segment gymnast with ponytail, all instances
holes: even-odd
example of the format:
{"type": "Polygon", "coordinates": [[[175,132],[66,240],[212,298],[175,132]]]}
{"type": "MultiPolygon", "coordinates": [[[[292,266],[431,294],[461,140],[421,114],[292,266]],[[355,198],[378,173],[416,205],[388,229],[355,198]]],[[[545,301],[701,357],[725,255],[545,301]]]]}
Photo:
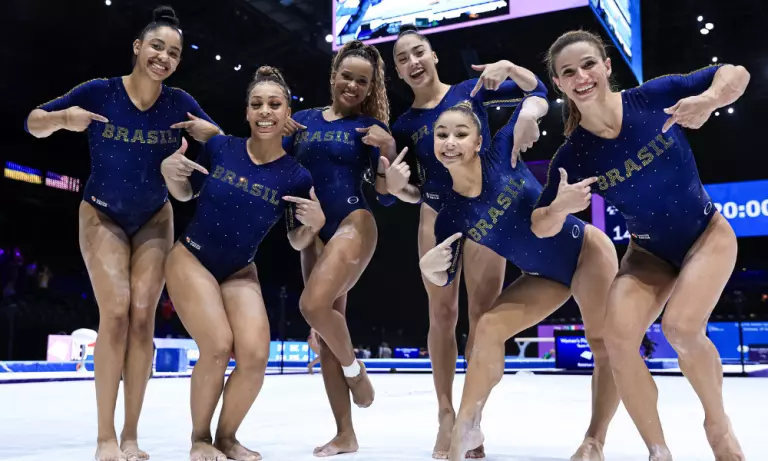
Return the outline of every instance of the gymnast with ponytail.
{"type": "Polygon", "coordinates": [[[90,277],[100,316],[94,359],[98,426],[96,461],[145,460],[150,456],[138,447],[138,422],[153,361],[153,337],[155,312],[164,284],[163,262],[173,243],[173,212],[161,171],[161,162],[180,147],[182,128],[198,141],[204,142],[221,132],[190,95],[179,89],[166,86],[164,82],[176,71],[182,57],[183,37],[174,9],[160,6],[133,43],[133,67],[130,75],[86,81],[65,94],[31,111],[25,123],[26,130],[35,137],[45,138],[60,130],[88,133],[91,158],[91,170],[79,209],[79,236],[81,252],[90,277]],[[114,419],[120,378],[124,381],[125,418],[122,433],[118,442],[114,419]]]}

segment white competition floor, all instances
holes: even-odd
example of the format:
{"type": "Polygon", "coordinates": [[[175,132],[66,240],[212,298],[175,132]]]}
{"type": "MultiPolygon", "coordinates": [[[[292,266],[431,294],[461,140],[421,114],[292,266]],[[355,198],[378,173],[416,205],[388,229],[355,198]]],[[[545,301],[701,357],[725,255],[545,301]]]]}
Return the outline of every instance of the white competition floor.
{"type": "MultiPolygon", "coordinates": [[[[588,423],[590,408],[589,376],[506,375],[489,400],[483,421],[488,461],[567,461],[580,442],[588,423]]],[[[0,386],[0,460],[29,461],[87,461],[93,459],[96,429],[93,381],[82,381],[4,384],[0,386]]],[[[260,452],[266,461],[292,461],[313,460],[312,449],[333,437],[335,427],[324,393],[321,375],[267,376],[263,390],[239,432],[239,439],[247,446],[260,452]]],[[[342,455],[340,459],[361,461],[430,460],[436,429],[436,403],[430,374],[373,374],[372,379],[377,391],[375,404],[367,410],[353,409],[360,448],[358,454],[342,455]]],[[[150,382],[139,431],[141,447],[150,453],[152,461],[183,461],[187,459],[191,426],[189,416],[189,378],[154,379],[150,382]]],[[[668,442],[677,461],[708,461],[713,459],[702,429],[703,413],[694,393],[683,377],[655,377],[660,393],[660,411],[668,442]]],[[[768,378],[726,378],[724,385],[726,406],[748,461],[768,460],[768,378]]],[[[647,461],[646,449],[622,406],[609,432],[605,458],[610,461],[647,461]]],[[[464,376],[457,374],[454,398],[458,404],[464,376]]],[[[117,421],[122,423],[122,400],[120,396],[117,421]]]]}

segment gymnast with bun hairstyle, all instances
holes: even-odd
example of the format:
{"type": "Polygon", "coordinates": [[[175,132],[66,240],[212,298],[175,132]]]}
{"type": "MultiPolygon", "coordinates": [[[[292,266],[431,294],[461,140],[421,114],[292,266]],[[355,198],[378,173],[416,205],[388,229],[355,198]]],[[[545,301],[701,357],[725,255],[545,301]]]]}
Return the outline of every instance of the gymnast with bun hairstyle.
{"type": "Polygon", "coordinates": [[[162,171],[171,194],[181,202],[196,198],[196,210],[192,220],[170,252],[165,266],[168,292],[184,326],[199,347],[200,355],[192,373],[191,382],[192,445],[190,453],[190,461],[260,460],[262,456],[238,443],[236,433],[262,387],[269,355],[270,329],[254,258],[260,243],[271,228],[285,215],[289,242],[298,250],[309,245],[325,223],[324,213],[313,196],[311,175],[292,157],[286,154],[282,146],[282,132],[290,114],[291,91],[279,71],[269,66],[261,66],[248,88],[246,116],[252,134],[247,138],[218,135],[207,141],[199,158],[194,163],[183,155],[186,145],[163,162],[162,171]],[[223,393],[223,402],[214,438],[211,430],[212,417],[223,393]],[[224,385],[224,378],[231,356],[235,357],[236,367],[224,385]]]}
{"type": "Polygon", "coordinates": [[[86,81],[64,95],[34,109],[26,119],[25,130],[40,139],[61,130],[88,133],[91,159],[91,170],[79,209],[79,237],[81,251],[90,277],[100,316],[94,358],[98,427],[96,461],[121,461],[129,458],[148,459],[149,455],[138,448],[138,422],[153,361],[153,339],[155,312],[164,284],[163,262],[173,243],[173,212],[161,171],[161,162],[180,147],[182,128],[198,141],[204,142],[221,132],[190,95],[177,88],[168,87],[164,83],[176,70],[181,60],[183,37],[174,9],[160,6],[133,43],[133,68],[130,75],[86,81]],[[118,442],[114,421],[116,403],[121,375],[124,382],[125,418],[122,433],[118,442]]]}

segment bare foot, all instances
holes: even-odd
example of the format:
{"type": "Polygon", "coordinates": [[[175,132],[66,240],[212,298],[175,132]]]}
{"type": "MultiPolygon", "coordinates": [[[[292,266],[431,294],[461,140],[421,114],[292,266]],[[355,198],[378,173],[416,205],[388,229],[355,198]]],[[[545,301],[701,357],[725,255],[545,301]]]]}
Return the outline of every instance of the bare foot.
{"type": "Polygon", "coordinates": [[[150,459],[149,454],[139,449],[138,444],[136,440],[121,440],[120,448],[126,456],[127,458],[135,460],[142,461],[150,459]]]}
{"type": "Polygon", "coordinates": [[[352,453],[358,451],[359,447],[355,433],[349,434],[337,434],[331,441],[324,445],[314,449],[313,454],[317,457],[327,457],[345,453],[352,453]]]}
{"type": "Polygon", "coordinates": [[[116,439],[110,439],[112,440],[98,441],[97,445],[97,449],[94,457],[96,461],[127,461],[128,459],[126,455],[120,448],[116,439]]]}
{"type": "Polygon", "coordinates": [[[671,453],[667,447],[653,446],[650,451],[649,461],[673,461],[671,453]]]}
{"type": "MultiPolygon", "coordinates": [[[[485,445],[481,444],[479,446],[473,449],[468,450],[465,455],[465,458],[470,459],[481,459],[485,458],[486,455],[484,450],[484,446],[485,445]]],[[[478,430],[479,432],[479,427],[478,430]]]]}
{"type": "Polygon", "coordinates": [[[605,459],[603,451],[603,443],[592,437],[586,437],[575,453],[570,459],[570,461],[604,461],[605,459]]]}
{"type": "Polygon", "coordinates": [[[350,389],[354,403],[361,408],[368,408],[374,401],[375,392],[371,382],[367,374],[365,366],[362,361],[358,360],[360,367],[360,373],[355,378],[345,378],[350,389]]]}
{"type": "Polygon", "coordinates": [[[226,456],[226,459],[232,459],[238,461],[259,461],[263,458],[259,453],[248,449],[241,444],[234,438],[228,439],[217,439],[214,444],[217,449],[226,456]]]}
{"type": "Polygon", "coordinates": [[[707,438],[715,456],[715,461],[744,461],[745,457],[738,441],[732,428],[729,418],[726,417],[723,421],[717,424],[711,423],[705,420],[704,426],[707,438]]]}
{"type": "Polygon", "coordinates": [[[471,451],[474,456],[480,455],[485,456],[484,450],[482,446],[484,441],[484,437],[479,425],[474,424],[472,421],[466,421],[457,420],[452,431],[448,460],[453,461],[462,461],[465,457],[469,457],[471,451]]]}
{"type": "Polygon", "coordinates": [[[227,461],[226,456],[212,445],[209,441],[197,441],[192,444],[190,452],[190,461],[227,461]]]}
{"type": "Polygon", "coordinates": [[[438,433],[433,450],[432,459],[448,459],[448,454],[451,443],[451,435],[453,430],[455,419],[455,414],[452,410],[438,415],[439,424],[438,433]]]}

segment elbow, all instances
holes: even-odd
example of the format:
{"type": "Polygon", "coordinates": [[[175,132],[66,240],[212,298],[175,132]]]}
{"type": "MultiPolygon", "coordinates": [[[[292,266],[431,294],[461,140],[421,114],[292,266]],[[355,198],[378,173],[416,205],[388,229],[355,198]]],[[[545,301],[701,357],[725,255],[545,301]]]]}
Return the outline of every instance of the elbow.
{"type": "Polygon", "coordinates": [[[739,65],[740,66],[735,66],[735,70],[737,74],[739,82],[741,82],[740,89],[742,93],[744,92],[751,79],[751,75],[747,69],[743,66],[739,65]]]}

